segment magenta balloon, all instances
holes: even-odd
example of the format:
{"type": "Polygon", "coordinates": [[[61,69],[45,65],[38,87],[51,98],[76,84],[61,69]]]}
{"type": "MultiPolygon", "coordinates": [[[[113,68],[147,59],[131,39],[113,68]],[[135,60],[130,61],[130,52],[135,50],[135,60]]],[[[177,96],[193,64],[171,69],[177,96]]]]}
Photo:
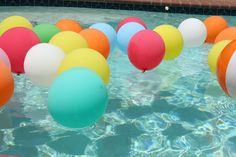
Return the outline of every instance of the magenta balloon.
{"type": "Polygon", "coordinates": [[[131,39],[129,43],[128,50],[128,55],[129,59],[134,66],[138,69],[145,71],[153,69],[159,65],[163,59],[165,52],[165,45],[163,40],[159,34],[151,30],[142,30],[134,35],[131,39]]]}
{"type": "Polygon", "coordinates": [[[2,48],[8,56],[11,64],[11,68],[12,72],[20,74],[20,73],[24,73],[24,60],[27,53],[30,48],[39,43],[40,43],[40,40],[38,36],[31,30],[27,28],[19,27],[15,27],[17,28],[13,28],[5,32],[1,37],[0,48],[2,48]]]}
{"type": "Polygon", "coordinates": [[[147,28],[147,27],[145,23],[140,19],[136,17],[134,17],[130,16],[132,17],[128,17],[122,20],[119,24],[116,31],[118,32],[121,27],[125,24],[129,22],[135,22],[140,24],[145,27],[146,30],[147,28]]]}

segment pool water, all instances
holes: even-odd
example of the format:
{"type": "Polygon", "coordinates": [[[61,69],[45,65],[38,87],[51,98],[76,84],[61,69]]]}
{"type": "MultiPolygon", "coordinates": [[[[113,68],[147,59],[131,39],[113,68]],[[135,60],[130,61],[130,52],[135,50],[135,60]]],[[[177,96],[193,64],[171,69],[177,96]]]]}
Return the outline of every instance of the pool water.
{"type": "MultiPolygon", "coordinates": [[[[76,130],[67,129],[60,126],[55,123],[50,116],[47,109],[47,101],[48,89],[36,87],[24,76],[15,76],[15,92],[14,96],[5,108],[0,111],[0,154],[18,155],[24,157],[48,157],[52,156],[67,157],[81,156],[96,157],[214,157],[236,157],[236,102],[225,96],[220,87],[215,76],[210,73],[207,64],[207,59],[208,51],[211,46],[206,44],[199,48],[189,49],[184,49],[180,57],[173,61],[163,61],[161,65],[155,70],[143,73],[135,69],[128,61],[128,57],[117,49],[112,52],[109,58],[109,63],[111,70],[111,80],[108,87],[109,91],[109,103],[106,113],[96,125],[87,128],[76,130]]],[[[183,20],[190,17],[195,17],[203,20],[205,16],[196,15],[174,14],[150,12],[115,10],[70,8],[20,7],[2,7],[0,10],[0,20],[11,15],[21,15],[26,17],[31,20],[34,24],[47,22],[54,23],[60,19],[65,18],[71,18],[80,21],[83,26],[86,27],[97,22],[106,22],[115,27],[124,18],[128,16],[137,16],[144,20],[150,29],[161,24],[171,24],[177,26],[183,20]]],[[[236,17],[224,17],[229,21],[230,25],[235,25],[236,21],[236,17]]]]}

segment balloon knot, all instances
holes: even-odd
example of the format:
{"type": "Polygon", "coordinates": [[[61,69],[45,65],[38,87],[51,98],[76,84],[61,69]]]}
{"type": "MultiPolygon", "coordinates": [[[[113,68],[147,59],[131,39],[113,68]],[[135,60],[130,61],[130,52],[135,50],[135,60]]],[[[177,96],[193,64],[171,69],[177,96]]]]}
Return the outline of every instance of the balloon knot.
{"type": "Polygon", "coordinates": [[[17,76],[20,76],[20,73],[17,73],[17,76]]]}
{"type": "Polygon", "coordinates": [[[146,72],[145,68],[143,71],[142,69],[142,73],[145,73],[146,72]]]}

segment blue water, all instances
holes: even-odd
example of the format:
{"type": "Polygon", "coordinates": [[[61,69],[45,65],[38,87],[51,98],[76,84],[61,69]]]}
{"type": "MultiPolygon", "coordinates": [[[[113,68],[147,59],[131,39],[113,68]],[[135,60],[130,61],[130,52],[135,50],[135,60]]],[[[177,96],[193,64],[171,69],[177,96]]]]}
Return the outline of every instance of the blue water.
{"type": "MultiPolygon", "coordinates": [[[[15,82],[16,86],[14,96],[8,104],[0,113],[0,154],[5,154],[18,155],[26,157],[49,157],[53,156],[64,157],[109,157],[225,157],[236,157],[236,104],[234,100],[227,98],[220,88],[215,76],[210,73],[207,64],[207,54],[211,45],[203,45],[202,47],[193,49],[185,49],[179,58],[173,61],[165,61],[155,70],[143,74],[132,66],[129,62],[127,57],[117,49],[110,54],[109,61],[111,72],[111,81],[109,87],[109,103],[106,113],[100,121],[93,126],[88,128],[77,130],[71,130],[63,128],[55,123],[50,116],[47,109],[47,94],[48,89],[43,89],[35,86],[24,76],[15,76],[15,82]]],[[[171,24],[177,26],[183,20],[190,17],[195,17],[203,20],[205,16],[194,15],[159,13],[135,11],[69,8],[17,7],[2,7],[0,10],[0,20],[11,15],[21,15],[30,19],[34,24],[46,22],[53,23],[62,18],[70,18],[78,20],[85,27],[97,22],[106,22],[116,27],[119,21],[127,16],[137,16],[144,20],[151,29],[160,24],[171,24]]],[[[235,25],[236,21],[236,17],[225,17],[231,25],[235,25]]]]}

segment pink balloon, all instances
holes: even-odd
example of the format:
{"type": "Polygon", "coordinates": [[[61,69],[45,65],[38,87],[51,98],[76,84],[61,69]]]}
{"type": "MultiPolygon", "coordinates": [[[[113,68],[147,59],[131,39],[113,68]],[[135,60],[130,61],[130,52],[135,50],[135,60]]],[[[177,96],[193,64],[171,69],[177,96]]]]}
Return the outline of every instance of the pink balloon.
{"type": "Polygon", "coordinates": [[[134,35],[131,39],[129,43],[128,50],[128,55],[129,59],[134,66],[144,72],[147,70],[149,70],[153,69],[159,65],[163,59],[165,52],[165,45],[163,40],[159,34],[151,30],[142,30],[134,35]]]}
{"type": "Polygon", "coordinates": [[[4,61],[2,62],[5,63],[11,70],[11,66],[10,61],[6,53],[0,48],[0,60],[4,61]]]}
{"type": "Polygon", "coordinates": [[[131,17],[133,16],[129,17],[128,17],[124,19],[120,22],[116,31],[118,32],[121,27],[125,24],[129,22],[135,22],[140,24],[145,27],[146,30],[147,28],[147,27],[145,23],[140,19],[136,17],[131,17]]]}
{"type": "Polygon", "coordinates": [[[30,48],[39,43],[40,43],[40,39],[39,38],[32,30],[26,28],[20,27],[16,27],[18,28],[13,28],[5,32],[1,37],[0,44],[0,48],[1,48],[5,51],[9,58],[10,59],[11,67],[12,72],[17,73],[17,74],[24,73],[24,60],[27,53],[30,48]]]}

